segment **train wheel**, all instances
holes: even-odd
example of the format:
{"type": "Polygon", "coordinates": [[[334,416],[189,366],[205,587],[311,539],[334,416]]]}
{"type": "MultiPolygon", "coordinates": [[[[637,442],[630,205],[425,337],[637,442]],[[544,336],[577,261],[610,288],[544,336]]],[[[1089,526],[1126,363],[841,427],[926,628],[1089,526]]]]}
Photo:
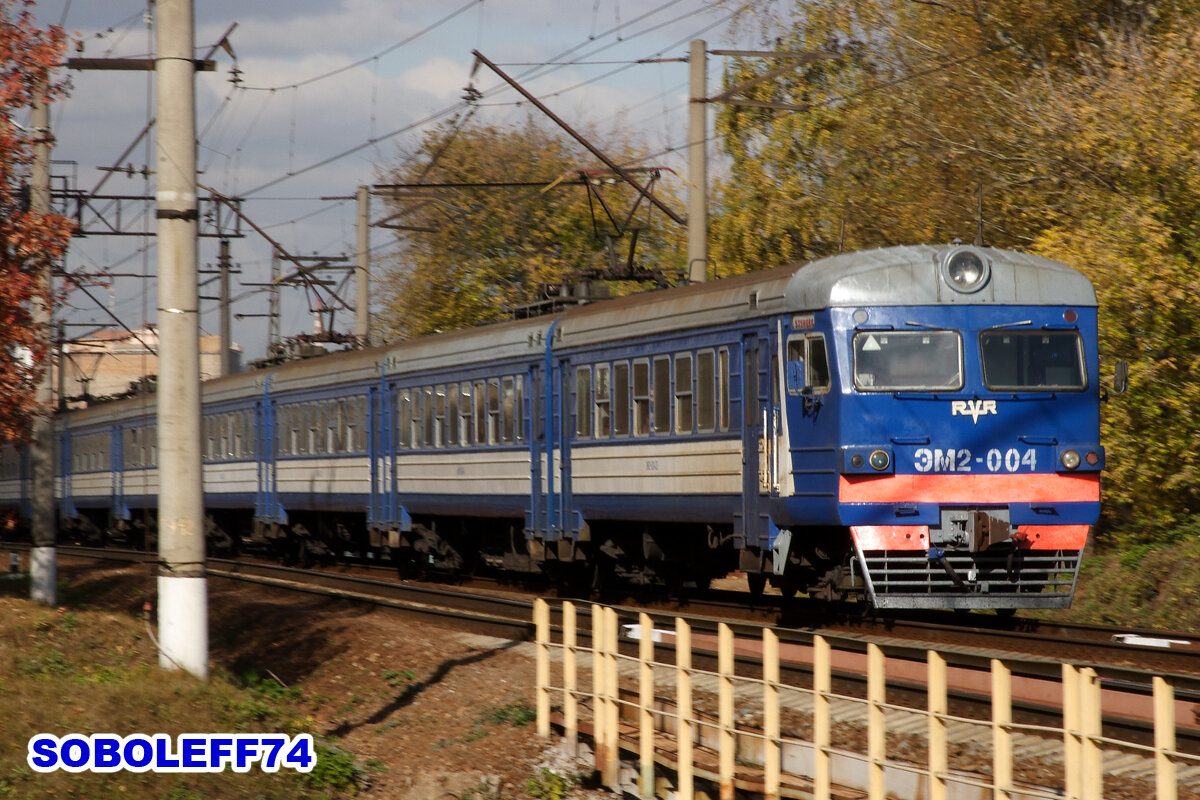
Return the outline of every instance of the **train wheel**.
{"type": "Polygon", "coordinates": [[[749,592],[752,597],[762,597],[766,586],[767,578],[766,573],[762,572],[752,573],[746,573],[749,592]]]}

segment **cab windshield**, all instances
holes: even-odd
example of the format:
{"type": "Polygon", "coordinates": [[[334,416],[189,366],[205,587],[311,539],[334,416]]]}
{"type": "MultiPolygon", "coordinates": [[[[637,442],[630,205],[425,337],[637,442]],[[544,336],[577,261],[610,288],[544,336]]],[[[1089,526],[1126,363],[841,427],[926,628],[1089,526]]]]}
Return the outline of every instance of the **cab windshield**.
{"type": "Polygon", "coordinates": [[[1081,338],[1076,331],[986,331],[981,334],[980,345],[985,386],[992,390],[1016,391],[1021,390],[1083,390],[1086,385],[1081,338]]]}
{"type": "Polygon", "coordinates": [[[854,382],[857,389],[867,391],[951,391],[963,388],[961,335],[956,331],[864,331],[856,334],[853,340],[854,358],[854,382]]]}

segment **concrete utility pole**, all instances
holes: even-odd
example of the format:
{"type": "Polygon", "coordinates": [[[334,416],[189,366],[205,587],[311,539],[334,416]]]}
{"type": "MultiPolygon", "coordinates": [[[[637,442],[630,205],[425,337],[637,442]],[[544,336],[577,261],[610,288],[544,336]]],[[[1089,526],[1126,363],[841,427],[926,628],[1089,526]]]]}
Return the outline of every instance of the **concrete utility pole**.
{"type": "Polygon", "coordinates": [[[707,123],[707,90],[706,79],[707,65],[706,42],[702,40],[693,40],[690,47],[689,62],[691,103],[689,109],[689,140],[688,241],[688,276],[691,283],[703,282],[707,279],[708,267],[707,223],[707,123]]]}
{"type": "Polygon", "coordinates": [[[369,278],[370,192],[368,186],[359,186],[357,192],[357,254],[356,279],[355,333],[362,347],[369,346],[369,303],[370,291],[369,278]]]}
{"type": "Polygon", "coordinates": [[[197,277],[198,204],[196,194],[196,165],[194,29],[192,0],[156,0],[157,125],[156,134],[159,366],[157,395],[159,501],[159,542],[158,611],[160,668],[181,669],[204,679],[208,675],[208,631],[202,479],[199,356],[199,303],[197,277]]]}
{"type": "MultiPolygon", "coordinates": [[[[32,321],[44,353],[44,368],[36,389],[36,398],[41,408],[32,421],[32,442],[30,448],[31,484],[31,524],[32,548],[30,552],[31,597],[34,602],[52,606],[57,604],[56,544],[57,529],[54,502],[54,431],[50,410],[53,399],[54,379],[49,368],[53,342],[53,311],[51,306],[52,286],[50,259],[43,254],[39,256],[38,281],[46,299],[35,297],[32,308],[32,321]]],[[[31,124],[35,134],[30,192],[30,210],[33,215],[44,216],[50,212],[50,154],[52,142],[49,107],[47,101],[48,75],[43,74],[38,83],[31,115],[31,124]]],[[[60,355],[60,374],[65,367],[60,355]]]]}

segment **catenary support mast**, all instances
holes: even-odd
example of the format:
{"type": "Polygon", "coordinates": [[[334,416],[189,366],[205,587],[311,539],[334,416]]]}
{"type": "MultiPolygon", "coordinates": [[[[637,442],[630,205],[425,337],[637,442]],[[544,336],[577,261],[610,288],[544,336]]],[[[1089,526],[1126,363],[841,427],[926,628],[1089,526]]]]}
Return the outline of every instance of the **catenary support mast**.
{"type": "MultiPolygon", "coordinates": [[[[54,504],[54,433],[50,413],[53,397],[54,379],[49,368],[50,354],[53,338],[51,267],[50,259],[43,255],[38,266],[38,279],[45,298],[35,297],[32,310],[33,323],[45,352],[45,367],[39,380],[36,396],[40,408],[33,418],[30,452],[31,484],[31,529],[32,547],[30,554],[31,600],[46,605],[57,605],[56,542],[57,529],[54,504]]],[[[50,153],[52,144],[49,107],[46,96],[48,89],[48,76],[43,76],[38,84],[31,113],[31,124],[35,135],[30,190],[30,211],[32,215],[43,216],[50,212],[50,153]]],[[[60,359],[60,373],[63,367],[60,359]]]]}
{"type": "Polygon", "coordinates": [[[198,211],[196,179],[193,0],[156,0],[157,87],[156,164],[157,190],[159,371],[157,396],[158,430],[158,474],[160,479],[158,609],[160,666],[166,669],[181,669],[204,679],[208,673],[208,630],[201,459],[197,251],[198,211]]]}

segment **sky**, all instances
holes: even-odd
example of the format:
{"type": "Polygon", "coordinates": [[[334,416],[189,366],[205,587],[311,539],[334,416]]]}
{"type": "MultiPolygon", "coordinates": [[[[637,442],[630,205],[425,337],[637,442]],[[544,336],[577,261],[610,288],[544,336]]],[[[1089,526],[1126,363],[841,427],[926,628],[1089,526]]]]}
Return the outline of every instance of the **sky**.
{"type": "MultiPolygon", "coordinates": [[[[484,66],[471,75],[475,48],[499,65],[570,125],[605,130],[619,124],[644,139],[653,163],[686,173],[688,66],[676,61],[636,65],[638,59],[685,57],[692,39],[705,39],[709,49],[756,47],[737,3],[716,0],[288,0],[205,0],[195,3],[196,55],[206,55],[233,25],[228,41],[235,57],[216,49],[217,72],[196,73],[199,182],[229,196],[244,197],[244,214],[293,255],[355,256],[356,205],[350,198],[358,186],[384,180],[386,167],[398,163],[426,131],[464,111],[463,94],[469,83],[483,93],[473,120],[492,125],[522,120],[531,107],[484,66]]],[[[100,193],[152,197],[153,135],[144,137],[119,164],[134,174],[101,172],[116,163],[154,115],[153,72],[71,71],[71,94],[52,108],[56,186],[89,191],[107,177],[100,193]]],[[[84,335],[95,327],[122,325],[137,329],[154,322],[156,253],[152,236],[92,236],[74,239],[65,265],[69,271],[151,277],[119,277],[71,294],[62,314],[69,321],[68,337],[84,335]]],[[[36,11],[41,24],[61,24],[71,37],[69,58],[151,57],[154,36],[144,0],[40,0],[36,11]]],[[[248,361],[263,356],[267,341],[266,296],[256,284],[270,279],[272,244],[243,225],[246,237],[232,241],[233,260],[240,268],[233,336],[248,361]]],[[[302,289],[284,289],[280,328],[283,336],[313,332],[313,315],[302,289]]],[[[120,206],[123,228],[153,231],[153,207],[133,200],[120,206]]],[[[372,265],[383,258],[394,240],[389,231],[372,229],[372,265]]],[[[218,332],[217,302],[202,301],[201,333],[218,332]]],[[[201,270],[217,263],[217,239],[201,239],[199,259],[201,270]]],[[[708,58],[709,88],[720,80],[721,58],[708,58]]],[[[353,332],[353,317],[345,312],[334,321],[337,330],[353,332]]],[[[374,200],[371,219],[384,217],[381,200],[374,200]]],[[[201,295],[216,295],[216,283],[201,288],[201,295]]],[[[353,303],[352,284],[344,294],[353,303]]]]}

